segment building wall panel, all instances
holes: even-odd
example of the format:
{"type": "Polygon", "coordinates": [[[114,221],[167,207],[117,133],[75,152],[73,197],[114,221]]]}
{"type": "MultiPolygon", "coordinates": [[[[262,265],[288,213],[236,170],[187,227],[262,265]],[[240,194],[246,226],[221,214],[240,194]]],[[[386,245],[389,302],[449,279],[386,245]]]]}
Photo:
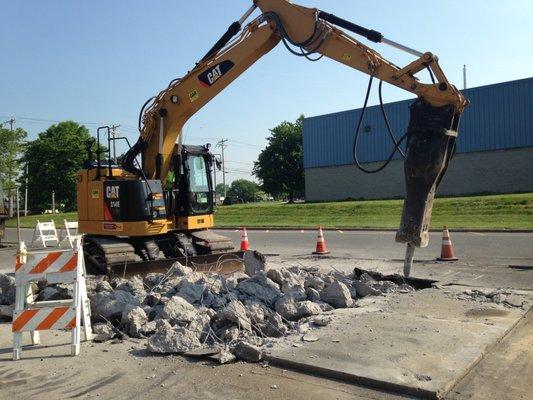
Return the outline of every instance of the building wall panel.
{"type": "MultiPolygon", "coordinates": [[[[518,80],[464,90],[464,95],[471,101],[463,116],[460,124],[457,152],[462,153],[507,149],[533,146],[533,78],[518,80]]],[[[352,149],[354,134],[361,109],[356,109],[304,119],[304,168],[310,168],[353,164],[352,149]]],[[[385,160],[393,147],[378,105],[367,108],[361,130],[358,150],[359,160],[366,163],[385,160]]],[[[406,130],[409,118],[409,106],[413,100],[407,100],[384,105],[397,139],[401,137],[406,130]]]]}

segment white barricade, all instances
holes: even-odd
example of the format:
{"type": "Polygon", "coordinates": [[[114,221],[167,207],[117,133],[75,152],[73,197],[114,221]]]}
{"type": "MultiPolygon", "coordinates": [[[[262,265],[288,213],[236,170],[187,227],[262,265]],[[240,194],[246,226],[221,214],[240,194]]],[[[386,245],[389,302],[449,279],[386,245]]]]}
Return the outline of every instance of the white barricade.
{"type": "Polygon", "coordinates": [[[83,324],[85,340],[90,340],[92,336],[90,317],[90,306],[87,294],[85,278],[85,270],[81,240],[74,240],[74,249],[42,251],[27,251],[23,241],[21,243],[15,269],[16,299],[12,325],[13,337],[13,360],[20,359],[22,347],[22,332],[31,332],[32,345],[39,343],[39,336],[38,331],[44,330],[61,329],[72,330],[71,355],[78,355],[80,350],[80,338],[81,320],[83,324]],[[74,283],[73,299],[35,302],[31,287],[31,282],[46,281],[50,283],[74,283]]]}
{"type": "Polygon", "coordinates": [[[33,246],[34,242],[37,241],[44,247],[47,247],[47,242],[55,242],[55,246],[59,245],[60,242],[58,236],[55,225],[54,221],[46,222],[42,222],[42,223],[38,220],[33,234],[31,246],[33,246]]]}
{"type": "Polygon", "coordinates": [[[64,221],[64,227],[63,225],[64,234],[61,235],[60,243],[61,243],[66,240],[67,240],[70,247],[73,248],[74,242],[76,239],[80,237],[80,235],[78,235],[78,222],[76,221],[72,222],[68,222],[65,218],[64,221]]]}

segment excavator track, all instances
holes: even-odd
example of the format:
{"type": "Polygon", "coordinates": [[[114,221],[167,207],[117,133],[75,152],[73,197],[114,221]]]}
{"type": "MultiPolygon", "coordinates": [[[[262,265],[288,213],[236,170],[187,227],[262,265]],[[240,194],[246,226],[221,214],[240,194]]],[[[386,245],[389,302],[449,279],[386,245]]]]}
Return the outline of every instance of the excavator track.
{"type": "Polygon", "coordinates": [[[91,274],[128,277],[134,275],[144,275],[154,272],[161,272],[165,273],[171,269],[175,262],[191,267],[194,271],[209,273],[217,273],[226,275],[237,272],[244,272],[250,275],[264,268],[264,258],[260,253],[253,251],[233,251],[233,245],[228,238],[211,232],[200,231],[190,235],[178,234],[156,236],[143,240],[139,238],[123,238],[111,236],[104,236],[88,235],[84,236],[84,254],[87,272],[91,274]]]}

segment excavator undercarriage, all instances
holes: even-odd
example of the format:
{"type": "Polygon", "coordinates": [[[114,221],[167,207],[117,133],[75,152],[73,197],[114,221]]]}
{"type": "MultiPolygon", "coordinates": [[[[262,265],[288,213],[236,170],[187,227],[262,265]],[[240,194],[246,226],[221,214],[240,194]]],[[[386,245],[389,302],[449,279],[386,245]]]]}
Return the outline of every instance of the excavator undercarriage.
{"type": "Polygon", "coordinates": [[[183,233],[171,233],[154,237],[119,238],[121,237],[89,235],[84,236],[84,250],[87,272],[94,274],[103,274],[128,277],[137,274],[143,275],[152,272],[167,272],[175,262],[192,267],[197,271],[206,272],[215,272],[221,274],[229,274],[239,271],[245,271],[250,274],[262,268],[264,261],[262,254],[252,251],[234,251],[233,243],[226,237],[207,230],[194,232],[189,236],[183,233]]]}

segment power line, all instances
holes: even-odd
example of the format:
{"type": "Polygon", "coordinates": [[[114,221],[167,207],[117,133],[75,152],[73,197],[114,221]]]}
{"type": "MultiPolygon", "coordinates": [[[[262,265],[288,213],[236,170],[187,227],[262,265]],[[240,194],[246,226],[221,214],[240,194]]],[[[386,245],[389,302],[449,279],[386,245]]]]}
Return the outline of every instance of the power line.
{"type": "MultiPolygon", "coordinates": [[[[61,120],[41,118],[30,117],[22,116],[16,116],[12,117],[27,123],[54,124],[64,122],[68,120],[72,120],[82,125],[86,125],[99,126],[106,125],[102,122],[97,122],[77,121],[73,119],[69,119],[69,118],[61,120]]],[[[120,124],[123,131],[127,131],[131,133],[138,133],[138,129],[132,125],[126,124],[120,124]]],[[[7,116],[0,115],[0,119],[7,118],[11,118],[7,116]]]]}
{"type": "Polygon", "coordinates": [[[232,163],[246,165],[252,165],[255,163],[251,162],[247,162],[235,161],[226,160],[227,163],[232,163]]]}
{"type": "Polygon", "coordinates": [[[240,169],[233,168],[229,168],[225,171],[230,172],[241,172],[251,174],[251,171],[250,170],[240,169]]]}
{"type": "Polygon", "coordinates": [[[245,146],[254,148],[258,148],[262,149],[263,147],[264,146],[260,146],[247,143],[238,141],[233,139],[231,139],[232,144],[236,144],[238,146],[245,146]]]}
{"type": "MultiPolygon", "coordinates": [[[[18,116],[17,119],[30,122],[30,121],[34,122],[51,123],[58,123],[66,121],[64,120],[53,120],[49,119],[35,118],[18,116]]],[[[90,122],[76,121],[77,123],[85,125],[95,125],[100,126],[104,123],[93,122],[90,122]]]]}

